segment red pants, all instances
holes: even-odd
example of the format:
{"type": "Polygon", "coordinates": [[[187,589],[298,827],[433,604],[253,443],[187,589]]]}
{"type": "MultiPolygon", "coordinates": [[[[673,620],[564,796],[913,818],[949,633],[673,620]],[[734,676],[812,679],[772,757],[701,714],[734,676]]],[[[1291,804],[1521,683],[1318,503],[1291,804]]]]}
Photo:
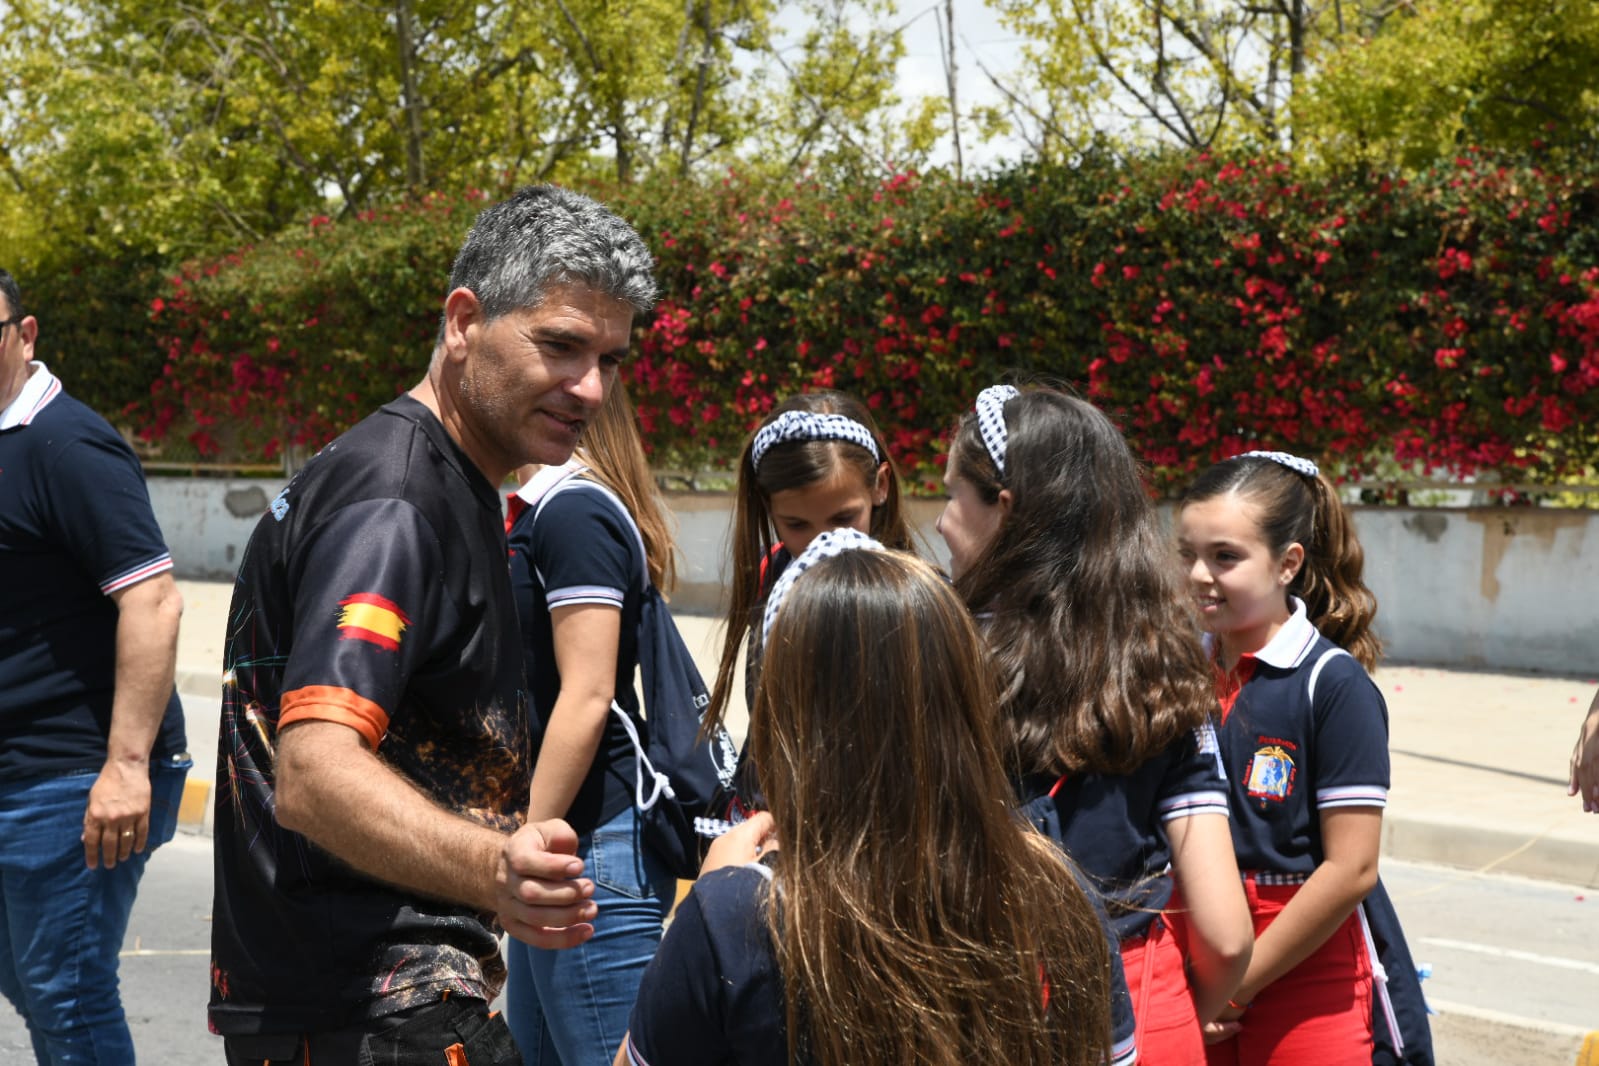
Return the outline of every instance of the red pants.
{"type": "MultiPolygon", "coordinates": [[[[1186,977],[1184,954],[1167,918],[1158,917],[1146,936],[1123,941],[1121,951],[1127,986],[1133,1005],[1139,1063],[1149,1066],[1205,1066],[1206,1055],[1192,994],[1186,977]]],[[[1174,912],[1180,906],[1174,894],[1171,907],[1174,912]]]]}
{"type": "MultiPolygon", "coordinates": [[[[1233,1038],[1206,1048],[1209,1066],[1302,1066],[1370,1066],[1373,1043],[1371,1021],[1373,971],[1357,910],[1314,953],[1258,994],[1240,1021],[1242,1030],[1233,1038]]],[[[1257,937],[1268,927],[1301,886],[1257,885],[1252,878],[1246,878],[1245,887],[1257,937]]]]}

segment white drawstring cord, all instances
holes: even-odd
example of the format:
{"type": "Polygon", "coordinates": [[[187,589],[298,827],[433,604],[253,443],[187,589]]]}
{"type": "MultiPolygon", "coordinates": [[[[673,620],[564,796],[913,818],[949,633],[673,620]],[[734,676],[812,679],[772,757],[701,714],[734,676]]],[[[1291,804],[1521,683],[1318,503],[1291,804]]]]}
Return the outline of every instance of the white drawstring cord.
{"type": "Polygon", "coordinates": [[[635,788],[637,809],[642,812],[650,810],[663,795],[669,799],[675,799],[675,793],[666,774],[658,772],[648,758],[634,722],[614,699],[611,703],[611,710],[618,716],[635,750],[635,788]],[[644,798],[646,777],[653,778],[654,788],[648,799],[644,798]]]}

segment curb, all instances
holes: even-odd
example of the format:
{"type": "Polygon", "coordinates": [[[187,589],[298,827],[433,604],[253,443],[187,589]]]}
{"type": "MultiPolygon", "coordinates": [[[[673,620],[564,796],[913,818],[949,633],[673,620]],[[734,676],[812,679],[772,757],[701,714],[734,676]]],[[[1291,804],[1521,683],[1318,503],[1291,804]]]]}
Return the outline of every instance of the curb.
{"type": "Polygon", "coordinates": [[[1390,809],[1383,819],[1382,854],[1391,858],[1462,868],[1480,872],[1496,872],[1590,888],[1599,888],[1599,836],[1587,838],[1548,835],[1548,829],[1527,836],[1526,832],[1469,823],[1395,815],[1390,809]]]}
{"type": "Polygon", "coordinates": [[[211,809],[210,799],[213,786],[212,782],[191,777],[185,781],[183,797],[180,804],[178,819],[179,827],[191,831],[207,831],[211,809]]]}

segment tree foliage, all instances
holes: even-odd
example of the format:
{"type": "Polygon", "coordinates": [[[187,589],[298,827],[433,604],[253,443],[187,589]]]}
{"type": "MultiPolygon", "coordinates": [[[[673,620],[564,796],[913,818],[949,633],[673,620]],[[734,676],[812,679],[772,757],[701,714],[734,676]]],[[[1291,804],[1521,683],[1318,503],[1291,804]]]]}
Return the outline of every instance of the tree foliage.
{"type": "Polygon", "coordinates": [[[1419,167],[1473,144],[1498,148],[1592,144],[1599,135],[1599,7],[1590,0],[1451,0],[1404,6],[1383,24],[1382,31],[1331,54],[1295,117],[1306,143],[1327,159],[1366,158],[1380,163],[1419,167]]]}
{"type": "Polygon", "coordinates": [[[1105,142],[1126,145],[1173,144],[1196,150],[1243,144],[1263,148],[1286,145],[1292,137],[1287,108],[1321,59],[1362,27],[1380,27],[1389,6],[1382,0],[1263,0],[1254,4],[1231,0],[989,0],[1006,25],[1024,36],[1023,63],[1011,78],[995,77],[1008,99],[1010,115],[1036,152],[1044,157],[1070,155],[1105,142]]]}
{"type": "MultiPolygon", "coordinates": [[[[342,216],[434,190],[504,189],[533,180],[605,177],[624,183],[653,172],[683,174],[706,164],[725,165],[752,148],[768,149],[775,170],[798,170],[853,154],[881,167],[883,125],[901,49],[897,31],[882,28],[889,0],[807,0],[797,48],[784,49],[770,27],[778,0],[553,0],[548,4],[484,5],[467,0],[19,0],[0,12],[0,88],[12,105],[0,114],[0,175],[9,201],[0,218],[48,217],[55,242],[68,233],[72,254],[153,255],[172,261],[261,239],[318,213],[342,216]]],[[[36,228],[23,228],[21,270],[50,268],[54,244],[36,228]]]]}

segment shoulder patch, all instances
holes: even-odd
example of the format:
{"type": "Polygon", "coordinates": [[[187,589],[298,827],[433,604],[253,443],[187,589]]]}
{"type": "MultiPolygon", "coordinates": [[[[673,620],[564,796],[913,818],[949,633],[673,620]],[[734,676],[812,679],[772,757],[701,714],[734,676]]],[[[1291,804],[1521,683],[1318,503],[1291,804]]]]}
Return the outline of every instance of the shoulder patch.
{"type": "Polygon", "coordinates": [[[287,486],[270,502],[269,509],[275,520],[281,522],[286,516],[291,508],[287,498],[289,490],[287,486]]]}
{"type": "Polygon", "coordinates": [[[398,651],[404,631],[411,624],[408,615],[392,601],[375,593],[354,593],[339,601],[341,609],[337,626],[342,640],[363,640],[389,651],[398,651]]]}

